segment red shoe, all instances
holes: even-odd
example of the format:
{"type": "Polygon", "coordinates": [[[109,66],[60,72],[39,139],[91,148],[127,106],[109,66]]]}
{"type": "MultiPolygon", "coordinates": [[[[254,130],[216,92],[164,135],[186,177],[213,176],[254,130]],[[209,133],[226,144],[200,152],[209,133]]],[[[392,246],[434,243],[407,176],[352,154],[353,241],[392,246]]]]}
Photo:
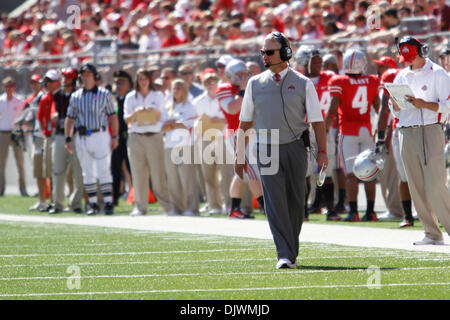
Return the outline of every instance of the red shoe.
{"type": "Polygon", "coordinates": [[[410,227],[414,226],[414,221],[406,220],[406,219],[402,221],[399,226],[401,228],[410,227]]]}
{"type": "Polygon", "coordinates": [[[360,221],[358,213],[350,213],[341,221],[352,222],[358,222],[360,221]]]}
{"type": "Polygon", "coordinates": [[[372,212],[373,213],[367,213],[362,217],[361,221],[374,221],[374,222],[378,221],[378,219],[376,213],[372,212]]]}
{"type": "Polygon", "coordinates": [[[330,209],[327,213],[327,217],[326,220],[329,221],[341,221],[342,219],[335,211],[331,210],[330,209]]]}
{"type": "Polygon", "coordinates": [[[254,219],[254,217],[249,215],[244,214],[244,213],[239,210],[234,210],[229,214],[229,218],[242,219],[254,219]]]}

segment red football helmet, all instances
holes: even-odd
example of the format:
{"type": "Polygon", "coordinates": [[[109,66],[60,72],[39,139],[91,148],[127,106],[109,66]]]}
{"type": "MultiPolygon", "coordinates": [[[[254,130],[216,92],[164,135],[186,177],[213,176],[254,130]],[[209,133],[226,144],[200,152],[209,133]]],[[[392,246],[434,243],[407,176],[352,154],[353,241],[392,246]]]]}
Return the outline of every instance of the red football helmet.
{"type": "Polygon", "coordinates": [[[63,76],[72,80],[76,80],[78,77],[78,73],[76,69],[71,67],[67,68],[62,69],[62,72],[63,76]]]}

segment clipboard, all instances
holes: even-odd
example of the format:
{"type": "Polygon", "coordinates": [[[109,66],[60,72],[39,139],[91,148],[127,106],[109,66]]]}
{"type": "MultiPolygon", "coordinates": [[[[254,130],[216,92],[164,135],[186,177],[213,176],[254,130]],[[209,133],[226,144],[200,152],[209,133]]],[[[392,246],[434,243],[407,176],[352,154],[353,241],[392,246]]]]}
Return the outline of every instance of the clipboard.
{"type": "Polygon", "coordinates": [[[394,100],[401,110],[407,110],[416,109],[416,107],[409,102],[407,101],[405,96],[407,95],[415,97],[415,96],[408,84],[401,84],[385,83],[384,86],[389,93],[391,98],[394,100]]]}
{"type": "Polygon", "coordinates": [[[204,134],[207,130],[211,129],[215,129],[221,131],[225,128],[225,124],[218,122],[213,122],[211,118],[205,114],[203,114],[199,120],[198,120],[194,130],[197,136],[198,135],[199,136],[204,134]]]}
{"type": "Polygon", "coordinates": [[[140,126],[151,125],[155,125],[158,121],[158,112],[154,109],[144,109],[136,114],[137,125],[140,126]]]}

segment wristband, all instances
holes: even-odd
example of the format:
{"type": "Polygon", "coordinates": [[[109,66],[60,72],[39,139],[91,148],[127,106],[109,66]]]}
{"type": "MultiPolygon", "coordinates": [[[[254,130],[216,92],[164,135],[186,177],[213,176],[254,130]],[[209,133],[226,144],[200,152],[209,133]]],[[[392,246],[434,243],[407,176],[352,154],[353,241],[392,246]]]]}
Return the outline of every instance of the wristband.
{"type": "Polygon", "coordinates": [[[378,141],[384,141],[385,132],[380,130],[379,132],[378,130],[377,138],[378,136],[378,141]]]}
{"type": "Polygon", "coordinates": [[[68,143],[72,141],[72,137],[66,137],[65,139],[65,143],[68,143]]]}
{"type": "Polygon", "coordinates": [[[119,139],[119,136],[115,135],[117,136],[112,136],[112,139],[119,139]]]}
{"type": "Polygon", "coordinates": [[[326,155],[327,155],[327,152],[324,150],[320,150],[316,153],[320,154],[318,153],[322,153],[326,155]]]}

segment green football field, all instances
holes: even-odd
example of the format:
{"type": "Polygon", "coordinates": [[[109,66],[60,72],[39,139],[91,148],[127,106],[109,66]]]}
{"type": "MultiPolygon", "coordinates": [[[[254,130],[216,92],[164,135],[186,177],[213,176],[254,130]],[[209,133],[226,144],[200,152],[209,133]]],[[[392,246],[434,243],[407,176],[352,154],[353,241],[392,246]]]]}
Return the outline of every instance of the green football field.
{"type": "Polygon", "coordinates": [[[275,270],[275,249],[272,241],[254,239],[172,233],[163,233],[122,229],[39,223],[22,223],[0,221],[0,299],[7,299],[179,299],[220,299],[229,300],[252,299],[260,300],[277,299],[450,299],[450,256],[445,254],[351,247],[310,243],[301,243],[298,269],[275,270]]]}

